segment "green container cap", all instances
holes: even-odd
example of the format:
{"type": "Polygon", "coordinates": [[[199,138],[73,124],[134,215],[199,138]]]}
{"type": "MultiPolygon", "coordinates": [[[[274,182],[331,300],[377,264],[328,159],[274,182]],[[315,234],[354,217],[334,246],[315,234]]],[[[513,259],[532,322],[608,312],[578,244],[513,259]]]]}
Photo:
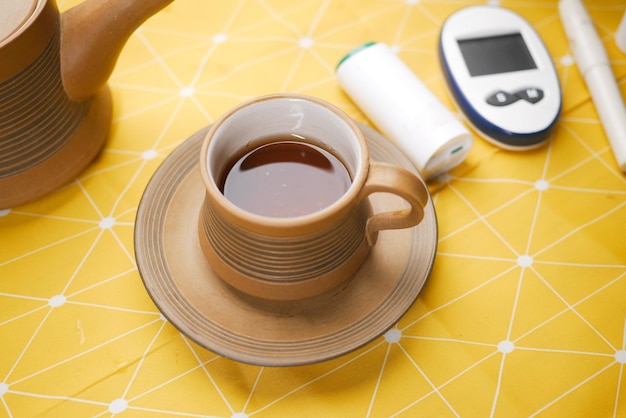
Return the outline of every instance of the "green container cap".
{"type": "Polygon", "coordinates": [[[370,47],[378,43],[376,42],[371,41],[373,42],[368,42],[355,48],[352,50],[341,59],[337,65],[335,70],[337,70],[341,65],[341,64],[354,55],[355,55],[361,51],[370,47]]]}

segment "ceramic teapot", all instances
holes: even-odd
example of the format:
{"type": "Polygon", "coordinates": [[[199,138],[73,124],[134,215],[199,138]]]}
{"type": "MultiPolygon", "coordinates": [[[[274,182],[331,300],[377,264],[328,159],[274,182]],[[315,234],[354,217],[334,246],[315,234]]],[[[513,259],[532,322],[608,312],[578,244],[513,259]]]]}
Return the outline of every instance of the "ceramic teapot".
{"type": "Polygon", "coordinates": [[[0,0],[0,209],[6,209],[35,199],[70,181],[92,161],[101,149],[108,135],[112,114],[110,93],[106,83],[129,36],[149,17],[174,0],[87,0],[60,15],[55,0],[0,0]]]}

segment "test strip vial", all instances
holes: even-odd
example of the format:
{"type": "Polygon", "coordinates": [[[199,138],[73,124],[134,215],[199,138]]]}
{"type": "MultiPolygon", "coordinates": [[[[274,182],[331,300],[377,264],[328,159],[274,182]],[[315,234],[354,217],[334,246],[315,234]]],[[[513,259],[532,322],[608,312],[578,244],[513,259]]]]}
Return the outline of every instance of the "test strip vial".
{"type": "Polygon", "coordinates": [[[423,177],[428,180],[446,172],[460,164],[468,154],[473,142],[473,137],[457,117],[444,105],[438,99],[388,46],[382,43],[371,42],[354,49],[341,60],[336,69],[336,76],[340,86],[380,131],[399,146],[411,160],[423,177]]]}

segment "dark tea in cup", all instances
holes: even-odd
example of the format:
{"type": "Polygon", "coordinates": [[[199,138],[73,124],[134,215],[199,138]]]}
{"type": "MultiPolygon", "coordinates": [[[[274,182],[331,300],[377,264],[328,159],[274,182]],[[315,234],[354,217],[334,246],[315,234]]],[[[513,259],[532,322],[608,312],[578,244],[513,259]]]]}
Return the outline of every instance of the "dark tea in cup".
{"type": "Polygon", "coordinates": [[[228,165],[220,182],[220,189],[226,198],[239,207],[255,214],[272,217],[283,218],[302,216],[324,209],[339,199],[347,191],[351,184],[351,179],[348,171],[340,160],[330,152],[311,143],[317,141],[303,142],[304,138],[287,134],[261,139],[251,151],[245,150],[228,165]]]}

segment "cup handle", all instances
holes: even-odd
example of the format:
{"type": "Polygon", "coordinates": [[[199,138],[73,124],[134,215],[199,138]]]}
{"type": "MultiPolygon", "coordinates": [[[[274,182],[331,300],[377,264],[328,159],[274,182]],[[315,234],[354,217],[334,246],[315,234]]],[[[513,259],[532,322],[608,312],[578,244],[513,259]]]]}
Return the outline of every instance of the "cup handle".
{"type": "Polygon", "coordinates": [[[424,218],[424,208],[428,201],[429,195],[425,185],[416,175],[403,168],[384,163],[371,161],[367,179],[361,193],[361,199],[365,198],[371,194],[378,192],[391,193],[399,196],[410,204],[410,208],[395,211],[391,211],[375,214],[368,219],[366,225],[366,237],[369,245],[374,246],[378,237],[378,232],[382,230],[407,228],[417,225],[424,218]]]}

